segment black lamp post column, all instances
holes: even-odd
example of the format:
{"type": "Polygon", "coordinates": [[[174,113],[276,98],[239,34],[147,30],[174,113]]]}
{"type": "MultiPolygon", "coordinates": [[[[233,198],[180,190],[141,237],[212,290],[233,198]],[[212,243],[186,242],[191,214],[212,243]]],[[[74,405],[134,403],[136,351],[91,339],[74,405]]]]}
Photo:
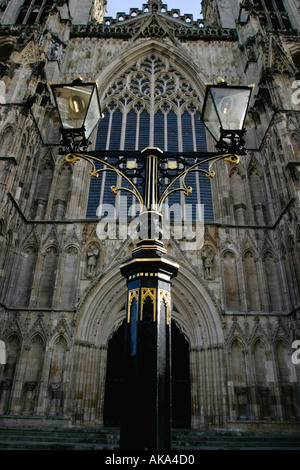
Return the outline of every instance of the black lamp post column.
{"type": "Polygon", "coordinates": [[[146,204],[145,210],[141,215],[141,229],[142,239],[132,253],[132,258],[121,266],[121,273],[127,280],[127,310],[125,342],[125,355],[123,405],[123,415],[121,419],[121,426],[120,449],[137,450],[167,450],[171,448],[171,353],[170,334],[171,312],[171,280],[177,273],[179,266],[166,257],[166,252],[161,241],[161,216],[157,211],[158,207],[157,202],[158,195],[157,186],[157,160],[161,151],[157,149],[147,149],[144,153],[146,159],[146,175],[144,200],[146,204]]]}

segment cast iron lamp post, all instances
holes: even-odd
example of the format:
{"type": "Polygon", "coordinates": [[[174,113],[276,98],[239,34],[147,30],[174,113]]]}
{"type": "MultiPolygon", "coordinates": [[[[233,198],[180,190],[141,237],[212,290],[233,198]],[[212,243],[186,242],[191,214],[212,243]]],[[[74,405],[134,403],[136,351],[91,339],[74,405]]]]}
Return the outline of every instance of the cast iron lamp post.
{"type": "Polygon", "coordinates": [[[124,367],[124,387],[122,391],[123,411],[121,422],[120,449],[137,450],[171,450],[171,281],[178,273],[179,265],[168,258],[162,242],[162,204],[169,195],[176,191],[184,191],[185,195],[191,194],[192,188],[186,185],[185,178],[191,172],[204,172],[209,179],[215,175],[211,166],[221,159],[230,163],[238,163],[240,155],[245,154],[244,139],[244,123],[253,86],[230,86],[221,80],[216,86],[208,84],[201,118],[216,142],[218,153],[208,152],[172,153],[149,147],[141,151],[105,151],[87,152],[88,139],[101,117],[100,104],[96,83],[83,83],[79,78],[70,85],[51,85],[61,122],[62,146],[61,152],[70,163],[83,159],[89,161],[92,166],[90,177],[98,177],[101,172],[110,171],[117,175],[117,184],[110,189],[115,195],[121,190],[128,191],[136,197],[140,205],[140,239],[130,258],[121,265],[121,273],[127,280],[127,295],[124,367]],[[181,180],[181,186],[174,189],[174,182],[181,180]],[[122,187],[122,180],[127,181],[129,187],[122,187]]]}

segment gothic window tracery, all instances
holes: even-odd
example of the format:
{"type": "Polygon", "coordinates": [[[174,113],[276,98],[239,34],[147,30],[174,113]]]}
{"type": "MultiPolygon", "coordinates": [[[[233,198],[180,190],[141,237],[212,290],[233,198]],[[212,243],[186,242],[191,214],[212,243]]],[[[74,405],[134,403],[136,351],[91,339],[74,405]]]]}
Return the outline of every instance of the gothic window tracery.
{"type": "Polygon", "coordinates": [[[287,12],[286,12],[283,0],[255,0],[254,3],[255,10],[258,14],[261,22],[263,25],[271,28],[276,30],[279,29],[292,29],[291,24],[287,12]]]}
{"type": "Polygon", "coordinates": [[[44,19],[51,9],[53,5],[53,2],[49,0],[25,0],[20,10],[19,16],[16,21],[16,24],[35,24],[43,22],[44,19]]]}
{"type": "MultiPolygon", "coordinates": [[[[100,123],[98,131],[97,148],[109,150],[141,150],[149,146],[159,147],[164,151],[184,152],[193,151],[206,151],[206,141],[203,123],[199,120],[201,99],[197,91],[187,78],[166,59],[157,55],[153,54],[138,60],[134,65],[129,67],[109,85],[102,100],[102,106],[104,117],[100,123]]],[[[185,197],[178,192],[172,195],[172,200],[168,203],[204,204],[205,220],[212,220],[213,216],[210,185],[210,181],[201,174],[190,174],[186,179],[187,184],[194,187],[193,194],[180,201],[180,197],[185,197]]],[[[106,203],[114,205],[115,195],[109,195],[109,189],[115,182],[115,175],[111,173],[102,174],[102,183],[91,181],[90,195],[87,216],[95,217],[98,206],[106,203]]]]}

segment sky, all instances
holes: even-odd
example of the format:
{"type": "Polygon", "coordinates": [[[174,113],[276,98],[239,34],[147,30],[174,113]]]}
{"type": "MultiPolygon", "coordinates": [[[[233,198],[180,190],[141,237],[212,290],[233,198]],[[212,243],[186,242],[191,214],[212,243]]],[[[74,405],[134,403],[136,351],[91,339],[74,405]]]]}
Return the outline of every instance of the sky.
{"type": "MultiPolygon", "coordinates": [[[[186,3],[181,0],[163,0],[163,4],[165,4],[168,6],[168,10],[175,9],[180,9],[181,15],[186,14],[193,14],[193,18],[194,20],[202,18],[201,17],[200,13],[201,9],[200,0],[188,0],[186,3]]],[[[143,4],[147,4],[147,0],[107,0],[107,12],[105,16],[109,16],[115,18],[117,12],[129,13],[130,8],[138,8],[141,10],[143,4]]]]}

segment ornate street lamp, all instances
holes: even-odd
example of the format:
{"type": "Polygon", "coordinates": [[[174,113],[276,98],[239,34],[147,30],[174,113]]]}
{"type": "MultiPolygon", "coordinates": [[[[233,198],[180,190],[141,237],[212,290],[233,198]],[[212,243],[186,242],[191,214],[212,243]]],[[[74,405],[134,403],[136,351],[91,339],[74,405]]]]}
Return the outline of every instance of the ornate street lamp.
{"type": "Polygon", "coordinates": [[[78,152],[87,149],[90,143],[88,140],[99,121],[101,117],[101,111],[98,90],[96,82],[90,82],[84,83],[81,78],[78,78],[70,84],[49,84],[52,90],[59,116],[61,125],[63,152],[78,152]]]}
{"type": "Polygon", "coordinates": [[[224,153],[229,153],[242,155],[245,154],[245,145],[244,136],[246,132],[244,125],[253,86],[229,86],[224,80],[220,79],[218,85],[207,85],[201,119],[206,127],[217,143],[216,146],[217,150],[224,153]]]}
{"type": "Polygon", "coordinates": [[[110,190],[115,194],[122,190],[127,191],[134,195],[140,204],[140,240],[132,252],[132,256],[120,266],[121,273],[127,280],[127,293],[124,376],[123,413],[121,424],[120,449],[125,450],[167,450],[171,448],[171,355],[170,351],[171,323],[171,284],[180,266],[168,257],[162,241],[162,204],[171,193],[182,190],[186,196],[192,193],[192,188],[186,185],[185,178],[190,172],[202,172],[211,179],[215,173],[211,168],[219,159],[233,164],[239,162],[239,154],[244,154],[244,123],[251,94],[252,87],[236,87],[221,83],[215,86],[207,86],[202,116],[203,122],[216,141],[218,152],[164,152],[158,148],[147,147],[142,151],[102,151],[86,152],[89,136],[101,117],[100,104],[96,84],[76,80],[70,85],[51,85],[61,120],[61,130],[63,137],[61,153],[66,154],[66,160],[73,163],[84,158],[92,165],[90,177],[98,177],[101,172],[114,172],[117,176],[117,182],[110,190]],[[127,181],[127,187],[122,187],[122,181],[127,181]],[[175,188],[175,183],[180,180],[181,184],[175,188]],[[204,164],[208,164],[208,168],[203,168],[204,164]]]}

